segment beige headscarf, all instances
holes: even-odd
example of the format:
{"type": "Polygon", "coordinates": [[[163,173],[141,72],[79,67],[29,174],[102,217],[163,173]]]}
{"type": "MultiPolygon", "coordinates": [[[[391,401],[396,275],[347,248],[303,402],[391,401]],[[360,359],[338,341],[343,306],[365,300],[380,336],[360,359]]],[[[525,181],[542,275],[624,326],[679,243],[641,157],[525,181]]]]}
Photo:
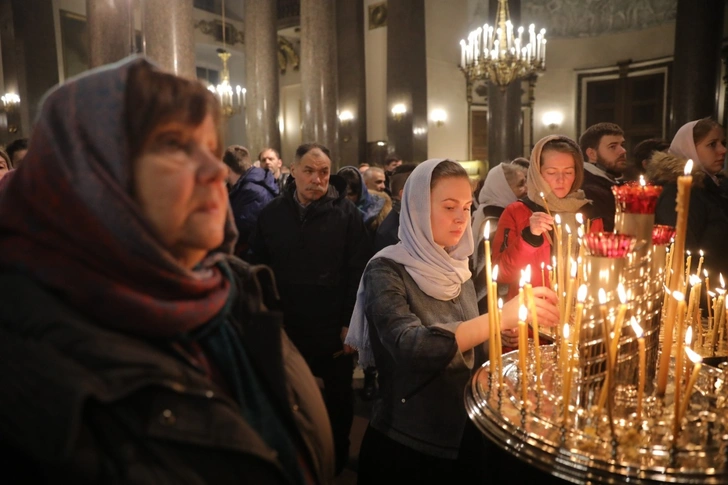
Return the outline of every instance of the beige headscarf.
{"type": "Polygon", "coordinates": [[[550,135],[538,141],[532,150],[527,180],[528,196],[530,200],[544,207],[544,197],[551,213],[575,213],[586,204],[590,202],[580,188],[583,182],[584,174],[584,164],[580,149],[576,142],[565,136],[559,135],[550,135]],[[551,188],[541,175],[541,156],[544,145],[553,140],[557,140],[567,143],[573,147],[575,151],[574,155],[576,176],[570,192],[566,197],[560,198],[553,193],[551,188]],[[542,199],[541,193],[545,194],[542,199]]]}

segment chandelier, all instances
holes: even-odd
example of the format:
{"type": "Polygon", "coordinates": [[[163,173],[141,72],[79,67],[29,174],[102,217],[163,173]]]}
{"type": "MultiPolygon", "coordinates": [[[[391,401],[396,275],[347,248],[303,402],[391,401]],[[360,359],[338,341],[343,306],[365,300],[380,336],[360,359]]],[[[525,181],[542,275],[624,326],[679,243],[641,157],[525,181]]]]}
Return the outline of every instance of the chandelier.
{"type": "Polygon", "coordinates": [[[464,39],[460,41],[461,51],[460,69],[464,72],[468,85],[480,80],[489,80],[497,85],[503,90],[516,79],[525,78],[545,70],[545,51],[546,47],[545,28],[536,35],[535,26],[531,23],[526,36],[522,26],[516,30],[511,22],[507,0],[499,0],[496,14],[497,24],[495,28],[486,24],[469,33],[467,43],[464,39]]]}
{"type": "Polygon", "coordinates": [[[245,101],[245,96],[246,90],[237,84],[234,91],[230,81],[230,75],[228,67],[228,61],[232,55],[226,49],[225,1],[222,1],[222,39],[223,47],[217,50],[217,53],[222,62],[221,81],[216,85],[207,87],[216,96],[220,102],[222,115],[227,119],[240,112],[245,101]]]}

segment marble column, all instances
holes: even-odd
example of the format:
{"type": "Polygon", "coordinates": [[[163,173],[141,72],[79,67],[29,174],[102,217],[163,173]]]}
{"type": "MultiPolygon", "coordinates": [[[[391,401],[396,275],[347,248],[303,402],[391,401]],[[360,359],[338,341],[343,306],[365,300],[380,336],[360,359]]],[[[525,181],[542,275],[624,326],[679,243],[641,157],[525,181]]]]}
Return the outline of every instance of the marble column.
{"type": "Polygon", "coordinates": [[[248,144],[251,153],[256,154],[269,146],[281,152],[281,137],[279,127],[279,79],[277,21],[276,3],[269,0],[246,0],[244,4],[245,52],[245,79],[246,96],[245,121],[248,144]]]}
{"type": "MultiPolygon", "coordinates": [[[[528,155],[523,153],[523,127],[521,106],[522,90],[521,80],[516,80],[504,89],[492,82],[488,82],[488,160],[490,168],[502,162],[511,160],[520,156],[528,155]]],[[[511,21],[516,29],[520,24],[521,0],[509,0],[508,4],[511,21]]],[[[498,0],[490,0],[489,7],[490,25],[497,23],[496,15],[498,0]]]]}
{"type": "Polygon", "coordinates": [[[720,56],[725,4],[725,0],[678,0],[676,20],[674,59],[672,70],[672,109],[670,137],[684,124],[690,121],[709,116],[717,120],[721,64],[720,56]]]}
{"type": "Polygon", "coordinates": [[[340,154],[344,165],[357,165],[362,162],[366,161],[366,144],[367,140],[366,125],[366,81],[364,34],[364,0],[338,0],[336,8],[337,20],[338,72],[338,89],[339,111],[348,110],[353,114],[354,119],[340,123],[340,154]]]}
{"type": "Polygon", "coordinates": [[[32,122],[37,118],[44,94],[59,82],[59,71],[55,32],[54,9],[52,2],[45,0],[6,0],[3,4],[3,23],[0,36],[3,52],[4,74],[6,82],[6,91],[12,91],[20,95],[20,107],[11,117],[18,128],[17,132],[10,134],[11,139],[30,136],[32,122]],[[5,32],[5,22],[9,21],[7,15],[11,15],[14,28],[9,32],[5,32]],[[10,50],[9,59],[5,59],[6,47],[10,50]],[[7,62],[16,64],[7,70],[7,62]],[[5,41],[9,39],[9,45],[5,46],[5,41]]]}
{"type": "Polygon", "coordinates": [[[88,33],[89,37],[89,55],[90,67],[95,67],[115,62],[130,55],[133,51],[133,38],[132,19],[133,13],[130,9],[130,0],[86,0],[88,33]]]}
{"type": "Polygon", "coordinates": [[[338,145],[337,92],[337,79],[336,8],[336,0],[301,0],[301,72],[302,120],[302,139],[303,143],[316,141],[325,145],[331,150],[333,167],[338,167],[341,162],[338,145]]]}
{"type": "Polygon", "coordinates": [[[427,111],[427,81],[425,15],[424,0],[389,0],[387,18],[387,134],[390,149],[406,162],[421,162],[427,158],[427,132],[428,128],[427,111]],[[404,104],[408,112],[399,119],[395,119],[390,111],[395,104],[404,104]]]}
{"type": "Polygon", "coordinates": [[[142,23],[145,54],[163,68],[178,75],[189,78],[196,78],[195,55],[195,41],[193,17],[193,2],[189,0],[142,0],[142,23]]]}

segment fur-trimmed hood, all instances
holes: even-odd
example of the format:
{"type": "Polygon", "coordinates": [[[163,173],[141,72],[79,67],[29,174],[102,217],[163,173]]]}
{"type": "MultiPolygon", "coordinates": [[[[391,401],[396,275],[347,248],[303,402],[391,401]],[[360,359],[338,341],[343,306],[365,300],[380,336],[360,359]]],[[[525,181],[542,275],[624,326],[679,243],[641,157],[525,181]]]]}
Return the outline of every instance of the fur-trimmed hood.
{"type": "MultiPolygon", "coordinates": [[[[672,154],[667,152],[661,152],[655,151],[647,164],[646,171],[646,177],[651,182],[660,185],[676,182],[678,177],[684,174],[684,169],[687,159],[672,154]]],[[[698,187],[703,187],[706,175],[706,173],[699,168],[699,165],[695,164],[692,171],[693,181],[693,186],[698,187]]]]}

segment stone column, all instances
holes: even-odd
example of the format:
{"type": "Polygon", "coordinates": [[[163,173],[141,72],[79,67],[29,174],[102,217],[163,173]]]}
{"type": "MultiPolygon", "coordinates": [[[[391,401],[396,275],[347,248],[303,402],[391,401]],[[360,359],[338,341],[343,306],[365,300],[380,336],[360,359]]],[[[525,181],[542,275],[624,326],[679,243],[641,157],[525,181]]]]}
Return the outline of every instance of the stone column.
{"type": "Polygon", "coordinates": [[[364,0],[338,0],[336,8],[337,20],[338,69],[339,67],[338,87],[339,113],[343,110],[350,110],[354,116],[353,120],[341,122],[340,129],[340,152],[343,164],[356,166],[360,163],[366,161],[366,145],[367,139],[366,126],[366,78],[364,36],[364,0]]]}
{"type": "MultiPolygon", "coordinates": [[[[523,155],[523,128],[521,106],[522,88],[520,79],[513,82],[503,90],[498,85],[488,82],[488,160],[490,168],[502,162],[511,160],[523,155]]],[[[508,4],[511,21],[516,29],[520,25],[521,0],[509,0],[508,4]]],[[[495,25],[498,0],[490,0],[489,7],[490,24],[495,25]]]]}
{"type": "Polygon", "coordinates": [[[389,0],[387,19],[387,133],[390,149],[407,162],[422,162],[428,157],[427,134],[428,127],[427,112],[427,81],[425,15],[424,0],[389,0]],[[403,103],[408,111],[401,119],[395,119],[391,113],[392,105],[403,103]]]}
{"type": "Polygon", "coordinates": [[[89,55],[90,67],[95,67],[115,62],[130,55],[133,51],[132,47],[134,39],[132,25],[132,14],[129,0],[86,0],[89,43],[89,55]]]}
{"type": "Polygon", "coordinates": [[[245,79],[246,97],[245,119],[248,147],[254,155],[268,147],[281,151],[281,137],[279,129],[279,78],[277,20],[276,3],[269,0],[245,0],[244,6],[245,50],[245,79]]]}
{"type": "Polygon", "coordinates": [[[194,29],[193,18],[193,2],[189,0],[142,0],[142,17],[143,35],[146,55],[163,68],[178,75],[189,78],[196,78],[194,29]]]}
{"type": "Polygon", "coordinates": [[[303,143],[315,141],[323,144],[331,150],[333,166],[338,167],[340,163],[338,141],[337,95],[337,57],[335,0],[301,0],[301,71],[302,119],[302,139],[303,143]]]}
{"type": "Polygon", "coordinates": [[[690,121],[709,116],[717,120],[721,65],[720,56],[725,4],[723,0],[678,0],[676,19],[676,28],[674,58],[672,73],[672,109],[670,139],[681,126],[690,121]]]}

